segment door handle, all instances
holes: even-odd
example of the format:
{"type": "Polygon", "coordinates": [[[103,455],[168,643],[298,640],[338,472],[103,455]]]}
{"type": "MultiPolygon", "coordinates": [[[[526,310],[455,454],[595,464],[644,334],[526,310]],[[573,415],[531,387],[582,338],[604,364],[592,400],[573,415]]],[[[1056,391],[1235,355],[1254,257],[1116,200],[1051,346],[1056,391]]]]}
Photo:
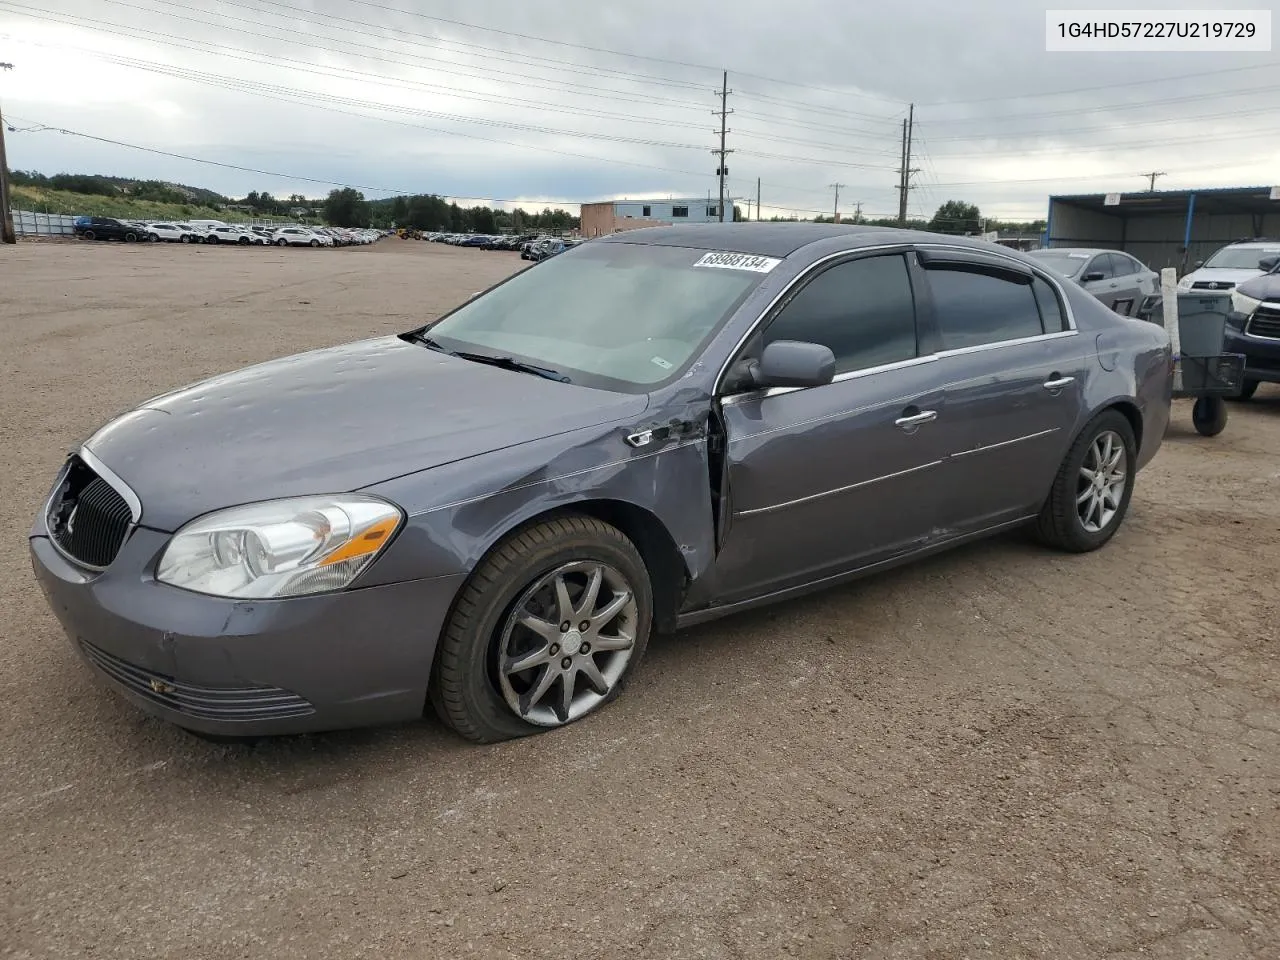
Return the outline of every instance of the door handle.
{"type": "Polygon", "coordinates": [[[895,420],[895,425],[905,430],[910,431],[916,427],[924,423],[930,422],[936,419],[937,415],[936,411],[930,410],[925,410],[914,414],[906,415],[895,420]]]}
{"type": "Polygon", "coordinates": [[[1074,377],[1059,377],[1055,379],[1051,379],[1043,383],[1043,387],[1048,390],[1058,390],[1074,382],[1074,377]]]}

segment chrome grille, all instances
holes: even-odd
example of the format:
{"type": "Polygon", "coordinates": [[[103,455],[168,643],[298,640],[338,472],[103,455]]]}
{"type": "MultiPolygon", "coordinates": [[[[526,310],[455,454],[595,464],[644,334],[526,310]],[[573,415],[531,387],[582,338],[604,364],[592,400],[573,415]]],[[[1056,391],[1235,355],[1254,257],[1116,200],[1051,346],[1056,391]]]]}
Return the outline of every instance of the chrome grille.
{"type": "Polygon", "coordinates": [[[1228,281],[1197,281],[1192,283],[1192,289],[1199,290],[1229,290],[1234,288],[1235,283],[1228,281]]]}
{"type": "Polygon", "coordinates": [[[270,686],[208,687],[178,681],[170,677],[139,668],[83,640],[79,643],[89,661],[110,678],[132,692],[152,702],[194,718],[227,721],[258,721],[306,716],[314,713],[314,707],[305,699],[287,690],[270,686]]]}
{"type": "Polygon", "coordinates": [[[1246,325],[1245,332],[1253,336],[1274,339],[1280,339],[1280,307],[1263,306],[1257,309],[1246,325]]]}
{"type": "Polygon", "coordinates": [[[46,520],[51,538],[71,559],[91,568],[104,569],[113,561],[126,538],[134,519],[129,504],[119,492],[78,457],[72,456],[62,480],[50,500],[46,520]]]}

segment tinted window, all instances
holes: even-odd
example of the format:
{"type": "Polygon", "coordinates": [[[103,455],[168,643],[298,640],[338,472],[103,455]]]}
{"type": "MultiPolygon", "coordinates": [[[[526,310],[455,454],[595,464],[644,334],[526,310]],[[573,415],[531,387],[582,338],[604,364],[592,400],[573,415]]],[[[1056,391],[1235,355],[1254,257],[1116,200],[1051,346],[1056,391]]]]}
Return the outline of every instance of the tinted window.
{"type": "Polygon", "coordinates": [[[1050,284],[1040,277],[1036,277],[1032,286],[1033,293],[1038,304],[1045,332],[1058,332],[1069,329],[1066,323],[1063,309],[1056,292],[1050,284]]]}
{"type": "Polygon", "coordinates": [[[1102,275],[1100,279],[1111,279],[1114,275],[1110,256],[1107,254],[1100,254],[1094,257],[1094,258],[1086,269],[1085,275],[1099,273],[1102,275]]]}
{"type": "Polygon", "coordinates": [[[820,343],[830,347],[836,358],[837,374],[909,359],[917,355],[914,303],[908,272],[902,255],[863,258],[831,267],[806,284],[765,330],[761,349],[774,340],[794,340],[820,343]]]}
{"type": "Polygon", "coordinates": [[[1113,276],[1118,277],[1123,277],[1131,275],[1137,271],[1137,266],[1131,258],[1117,253],[1111,253],[1110,257],[1113,267],[1113,276]]]}
{"type": "Polygon", "coordinates": [[[1042,334],[1044,330],[1036,297],[1030,285],[1011,282],[987,274],[964,271],[935,269],[927,272],[934,300],[942,351],[994,343],[1042,334]]]}

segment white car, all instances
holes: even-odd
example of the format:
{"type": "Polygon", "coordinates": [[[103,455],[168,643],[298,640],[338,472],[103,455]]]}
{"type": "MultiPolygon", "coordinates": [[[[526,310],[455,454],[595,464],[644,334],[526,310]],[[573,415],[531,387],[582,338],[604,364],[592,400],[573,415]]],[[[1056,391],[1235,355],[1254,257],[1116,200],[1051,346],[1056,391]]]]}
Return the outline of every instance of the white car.
{"type": "Polygon", "coordinates": [[[1266,273],[1259,266],[1259,261],[1264,258],[1280,256],[1280,241],[1254,240],[1231,243],[1219,249],[1202,263],[1197,262],[1193,270],[1180,279],[1177,287],[1178,293],[1188,293],[1194,290],[1217,291],[1230,291],[1240,284],[1266,273]]]}
{"type": "Polygon", "coordinates": [[[316,233],[308,229],[300,227],[287,227],[279,230],[273,236],[273,242],[278,246],[307,246],[316,247],[333,245],[332,238],[316,233]]]}
{"type": "Polygon", "coordinates": [[[200,236],[196,236],[196,231],[190,225],[170,222],[153,222],[146,225],[146,229],[149,239],[154,242],[172,242],[191,243],[193,236],[199,241],[200,236]]]}
{"type": "Polygon", "coordinates": [[[245,246],[263,241],[251,234],[242,227],[230,225],[212,227],[206,237],[206,242],[220,244],[233,244],[245,246]]]}

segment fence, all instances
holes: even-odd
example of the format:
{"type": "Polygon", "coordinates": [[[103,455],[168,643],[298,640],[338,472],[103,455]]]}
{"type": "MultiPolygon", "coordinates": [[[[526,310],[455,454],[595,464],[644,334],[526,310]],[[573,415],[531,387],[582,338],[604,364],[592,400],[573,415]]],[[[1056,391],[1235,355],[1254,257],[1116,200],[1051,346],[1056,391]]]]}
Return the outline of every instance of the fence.
{"type": "Polygon", "coordinates": [[[43,213],[15,209],[12,211],[15,231],[18,236],[73,236],[75,216],[43,213]]]}

